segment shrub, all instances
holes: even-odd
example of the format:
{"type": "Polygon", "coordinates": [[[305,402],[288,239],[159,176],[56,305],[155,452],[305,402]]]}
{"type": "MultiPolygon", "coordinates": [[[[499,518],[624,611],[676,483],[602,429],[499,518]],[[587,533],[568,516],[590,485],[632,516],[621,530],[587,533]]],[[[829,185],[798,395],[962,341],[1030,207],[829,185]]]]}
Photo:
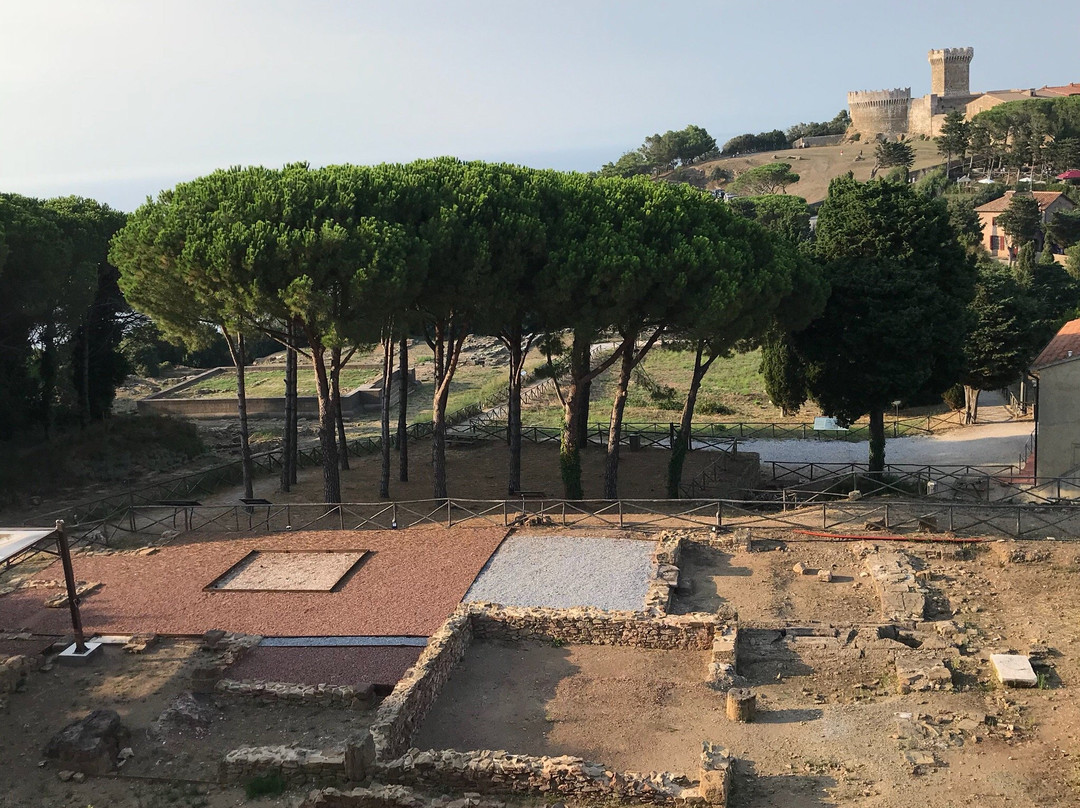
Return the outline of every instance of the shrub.
{"type": "Polygon", "coordinates": [[[724,403],[718,396],[708,393],[700,394],[696,403],[695,413],[705,415],[732,415],[736,411],[724,403]]]}
{"type": "Polygon", "coordinates": [[[964,409],[965,405],[965,395],[963,386],[958,383],[950,387],[942,394],[942,398],[945,403],[951,410],[958,411],[964,409]]]}

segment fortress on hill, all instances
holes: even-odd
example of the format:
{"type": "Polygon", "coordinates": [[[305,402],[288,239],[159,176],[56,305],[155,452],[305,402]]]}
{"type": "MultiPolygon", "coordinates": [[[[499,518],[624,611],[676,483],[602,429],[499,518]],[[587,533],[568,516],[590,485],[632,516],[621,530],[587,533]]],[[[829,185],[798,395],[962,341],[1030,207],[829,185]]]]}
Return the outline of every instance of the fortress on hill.
{"type": "Polygon", "coordinates": [[[969,117],[968,106],[987,94],[970,92],[969,71],[974,52],[972,47],[934,50],[928,51],[931,68],[931,93],[920,98],[912,98],[910,87],[873,91],[853,91],[848,93],[848,105],[852,121],[851,130],[867,135],[879,133],[890,135],[904,134],[934,136],[939,133],[941,121],[948,112],[959,109],[969,117]]]}
{"type": "Polygon", "coordinates": [[[1080,94],[1080,84],[1034,89],[1011,89],[971,93],[968,73],[975,49],[967,47],[935,50],[929,51],[928,57],[931,67],[931,93],[920,98],[911,98],[910,87],[873,91],[853,91],[848,93],[848,104],[852,122],[849,133],[859,132],[865,137],[880,134],[891,136],[901,135],[934,137],[938,135],[945,115],[954,110],[961,110],[969,120],[978,113],[1002,103],[1036,97],[1054,97],[1080,94]]]}

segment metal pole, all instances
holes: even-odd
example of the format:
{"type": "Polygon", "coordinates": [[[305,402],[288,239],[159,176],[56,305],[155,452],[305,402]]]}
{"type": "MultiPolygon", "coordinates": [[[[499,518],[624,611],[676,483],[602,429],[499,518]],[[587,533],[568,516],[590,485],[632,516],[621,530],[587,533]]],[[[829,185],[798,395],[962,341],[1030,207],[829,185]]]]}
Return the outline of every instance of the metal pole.
{"type": "Polygon", "coordinates": [[[63,520],[56,520],[55,524],[58,547],[61,557],[73,629],[75,637],[75,652],[84,655],[87,651],[85,643],[77,594],[69,547],[65,533],[63,520]]]}

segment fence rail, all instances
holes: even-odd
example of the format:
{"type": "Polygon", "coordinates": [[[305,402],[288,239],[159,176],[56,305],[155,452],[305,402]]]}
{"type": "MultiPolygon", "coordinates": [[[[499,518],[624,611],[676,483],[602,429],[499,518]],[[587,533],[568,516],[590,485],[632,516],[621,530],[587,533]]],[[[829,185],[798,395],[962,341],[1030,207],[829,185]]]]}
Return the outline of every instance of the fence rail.
{"type": "Polygon", "coordinates": [[[792,530],[809,530],[861,534],[870,526],[893,533],[916,531],[974,537],[993,536],[1026,539],[1080,539],[1080,505],[963,503],[910,500],[827,501],[808,504],[722,499],[637,500],[493,499],[489,500],[452,499],[370,503],[189,506],[135,505],[103,519],[69,525],[73,540],[108,541],[122,534],[151,535],[166,531],[218,534],[312,530],[392,529],[428,525],[509,526],[536,519],[567,527],[612,528],[687,527],[710,528],[746,527],[792,530]]]}

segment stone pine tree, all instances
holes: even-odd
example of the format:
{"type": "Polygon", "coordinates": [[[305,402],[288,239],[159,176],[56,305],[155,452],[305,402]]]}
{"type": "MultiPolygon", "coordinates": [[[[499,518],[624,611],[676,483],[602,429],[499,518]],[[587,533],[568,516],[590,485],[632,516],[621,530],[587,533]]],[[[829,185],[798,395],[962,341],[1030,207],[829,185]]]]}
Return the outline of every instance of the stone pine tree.
{"type": "Polygon", "coordinates": [[[974,268],[951,227],[944,201],[919,196],[905,184],[889,181],[858,182],[850,175],[833,180],[818,216],[816,250],[832,290],[823,315],[796,336],[796,346],[806,361],[808,391],[824,412],[847,424],[868,413],[870,418],[869,466],[875,475],[883,471],[885,458],[884,413],[892,401],[939,395],[959,378],[963,362],[963,342],[967,329],[967,306],[974,292],[974,268]]]}

